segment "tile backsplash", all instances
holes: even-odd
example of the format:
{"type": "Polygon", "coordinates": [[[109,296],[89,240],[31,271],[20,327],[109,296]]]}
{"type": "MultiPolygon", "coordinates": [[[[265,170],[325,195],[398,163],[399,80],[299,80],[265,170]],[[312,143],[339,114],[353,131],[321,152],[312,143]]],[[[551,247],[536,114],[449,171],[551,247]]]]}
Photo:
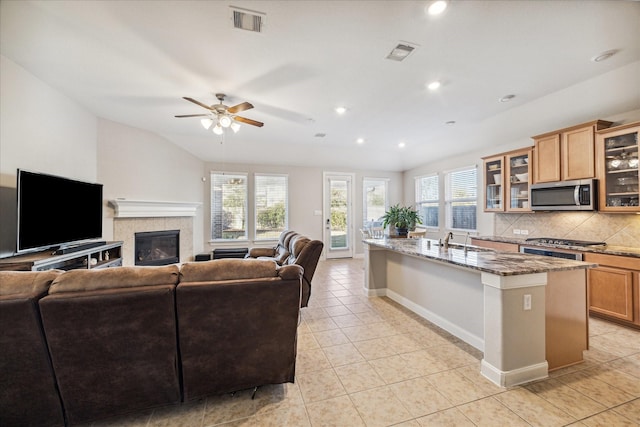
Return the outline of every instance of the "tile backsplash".
{"type": "Polygon", "coordinates": [[[604,241],[609,245],[633,247],[640,247],[640,215],[632,214],[609,214],[594,212],[538,212],[527,214],[494,214],[494,234],[497,236],[513,238],[545,237],[564,238],[595,241],[604,241]],[[520,230],[522,234],[515,234],[513,230],[520,230]]]}

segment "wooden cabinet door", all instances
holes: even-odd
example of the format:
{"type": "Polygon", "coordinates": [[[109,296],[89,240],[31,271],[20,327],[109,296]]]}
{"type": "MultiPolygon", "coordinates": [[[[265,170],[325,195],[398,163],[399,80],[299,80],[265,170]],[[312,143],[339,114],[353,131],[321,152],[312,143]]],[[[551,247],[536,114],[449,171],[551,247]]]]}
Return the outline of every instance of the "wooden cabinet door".
{"type": "Polygon", "coordinates": [[[633,322],[634,318],[633,313],[633,272],[616,268],[604,267],[590,269],[588,278],[589,288],[589,309],[594,312],[628,321],[633,322]]]}
{"type": "Polygon", "coordinates": [[[562,180],[572,180],[590,178],[595,177],[595,158],[594,131],[592,126],[573,130],[562,133],[562,145],[561,149],[562,157],[562,180]]]}
{"type": "Polygon", "coordinates": [[[560,181],[561,177],[560,162],[560,134],[555,134],[544,137],[535,140],[534,171],[534,182],[551,182],[560,181]]]}

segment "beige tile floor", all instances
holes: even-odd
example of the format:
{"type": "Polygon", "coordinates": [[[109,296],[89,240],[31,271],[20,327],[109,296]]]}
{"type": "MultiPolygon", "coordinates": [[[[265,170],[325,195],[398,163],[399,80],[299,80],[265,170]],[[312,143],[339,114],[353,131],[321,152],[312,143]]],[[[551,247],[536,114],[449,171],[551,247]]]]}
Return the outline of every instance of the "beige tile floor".
{"type": "Polygon", "coordinates": [[[351,260],[321,261],[313,281],[313,289],[309,307],[302,310],[302,321],[299,328],[296,383],[261,387],[254,400],[250,400],[251,390],[232,395],[214,396],[199,402],[141,413],[93,424],[97,426],[180,426],[197,427],[220,426],[230,427],[245,426],[435,426],[640,426],[640,332],[595,319],[590,320],[590,350],[585,353],[586,363],[552,373],[549,379],[509,389],[497,387],[479,374],[481,353],[386,298],[368,298],[363,295],[363,261],[351,260]]]}

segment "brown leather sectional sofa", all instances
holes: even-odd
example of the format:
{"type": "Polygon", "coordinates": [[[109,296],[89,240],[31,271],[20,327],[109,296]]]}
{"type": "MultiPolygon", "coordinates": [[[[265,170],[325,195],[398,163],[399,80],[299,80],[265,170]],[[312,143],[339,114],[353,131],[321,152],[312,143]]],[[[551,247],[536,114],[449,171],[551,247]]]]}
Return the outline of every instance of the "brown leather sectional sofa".
{"type": "Polygon", "coordinates": [[[0,272],[0,426],[54,426],[71,425],[194,399],[208,395],[294,380],[297,336],[303,269],[298,265],[280,266],[269,260],[222,259],[213,261],[158,267],[121,267],[102,270],[85,270],[33,272],[0,272]]]}
{"type": "Polygon", "coordinates": [[[311,281],[315,272],[323,247],[323,243],[318,240],[312,240],[294,231],[288,230],[284,230],[280,236],[277,245],[272,248],[251,248],[245,258],[267,259],[274,260],[280,265],[299,265],[303,267],[304,271],[303,279],[301,307],[307,307],[311,291],[311,281]]]}

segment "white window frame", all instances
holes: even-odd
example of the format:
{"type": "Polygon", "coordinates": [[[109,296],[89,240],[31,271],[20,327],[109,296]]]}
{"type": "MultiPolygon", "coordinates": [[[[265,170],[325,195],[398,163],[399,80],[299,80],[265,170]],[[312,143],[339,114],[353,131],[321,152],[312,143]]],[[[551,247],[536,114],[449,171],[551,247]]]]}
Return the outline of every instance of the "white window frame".
{"type": "Polygon", "coordinates": [[[414,178],[415,200],[416,209],[421,213],[421,208],[423,204],[436,204],[438,211],[438,224],[434,225],[427,225],[425,222],[426,219],[421,217],[423,221],[422,227],[435,230],[439,229],[441,220],[440,210],[442,203],[440,195],[441,195],[440,188],[440,175],[437,173],[433,173],[431,174],[418,176],[414,178]],[[435,178],[436,180],[438,195],[438,197],[434,199],[430,199],[422,200],[422,180],[426,178],[435,178]]]}
{"type": "Polygon", "coordinates": [[[211,228],[210,233],[211,242],[225,242],[248,241],[249,231],[248,199],[249,193],[248,184],[249,186],[248,173],[244,172],[211,171],[210,174],[210,204],[211,208],[210,219],[211,228]],[[230,178],[236,177],[244,179],[245,184],[244,213],[244,236],[236,239],[224,238],[216,238],[213,236],[214,230],[214,216],[216,212],[214,210],[214,187],[217,176],[226,176],[230,178]]]}
{"type": "Polygon", "coordinates": [[[446,227],[449,230],[453,230],[467,232],[477,232],[478,216],[478,165],[472,165],[447,171],[444,175],[445,179],[445,192],[444,196],[446,227]],[[452,186],[451,181],[452,175],[458,172],[470,171],[475,170],[475,179],[473,183],[475,193],[475,197],[468,197],[464,198],[460,197],[456,198],[451,193],[451,188],[452,186]],[[453,212],[452,205],[455,201],[457,203],[464,202],[473,202],[475,207],[475,228],[453,228],[453,212]]]}
{"type": "MultiPolygon", "coordinates": [[[[389,196],[388,188],[390,179],[386,178],[364,177],[362,183],[362,198],[363,202],[362,209],[362,225],[365,229],[365,223],[369,220],[368,215],[367,190],[368,185],[367,181],[378,184],[383,183],[384,187],[384,211],[387,212],[389,205],[389,196]]],[[[375,218],[376,220],[379,218],[375,218]]]]}
{"type": "Polygon", "coordinates": [[[258,201],[258,178],[263,177],[280,177],[285,179],[285,221],[284,228],[280,232],[288,229],[289,209],[289,197],[288,174],[255,173],[254,176],[254,233],[254,240],[262,242],[267,241],[273,241],[278,239],[280,233],[275,237],[262,238],[258,237],[258,214],[259,209],[257,205],[258,201]]]}

